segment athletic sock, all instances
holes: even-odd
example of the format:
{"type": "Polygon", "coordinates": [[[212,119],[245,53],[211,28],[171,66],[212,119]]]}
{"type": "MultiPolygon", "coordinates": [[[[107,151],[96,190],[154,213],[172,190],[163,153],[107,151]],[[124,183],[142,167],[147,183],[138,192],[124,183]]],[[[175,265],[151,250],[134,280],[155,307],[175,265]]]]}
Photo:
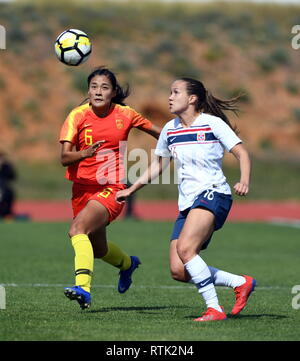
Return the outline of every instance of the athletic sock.
{"type": "Polygon", "coordinates": [[[218,269],[214,267],[208,266],[209,269],[211,273],[215,286],[224,286],[228,287],[235,288],[242,285],[244,282],[245,284],[245,278],[242,276],[223,271],[218,269]]]}
{"type": "Polygon", "coordinates": [[[90,292],[91,285],[91,281],[93,270],[94,258],[93,249],[90,240],[86,234],[79,234],[71,237],[71,241],[75,252],[75,282],[76,286],[79,286],[85,290],[85,291],[90,292]]]}
{"type": "Polygon", "coordinates": [[[130,268],[131,264],[131,260],[130,256],[120,249],[121,248],[114,243],[109,241],[108,243],[107,241],[108,250],[107,254],[103,257],[101,259],[106,262],[120,269],[121,270],[126,270],[130,268]]]}
{"type": "Polygon", "coordinates": [[[202,296],[207,306],[207,307],[211,307],[221,312],[223,312],[219,304],[217,294],[214,286],[212,277],[209,268],[199,255],[197,255],[184,265],[186,271],[190,274],[192,282],[195,284],[198,289],[198,291],[202,296]]]}

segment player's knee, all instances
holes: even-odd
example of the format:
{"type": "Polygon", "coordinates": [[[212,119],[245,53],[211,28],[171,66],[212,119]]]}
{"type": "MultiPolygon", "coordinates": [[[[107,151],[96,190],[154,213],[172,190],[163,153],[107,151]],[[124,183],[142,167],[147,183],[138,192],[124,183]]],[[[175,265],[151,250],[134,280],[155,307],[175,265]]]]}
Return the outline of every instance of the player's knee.
{"type": "Polygon", "coordinates": [[[178,243],[180,244],[177,244],[177,253],[179,257],[184,264],[188,262],[190,259],[194,257],[195,253],[195,251],[186,245],[182,243],[178,243]]]}
{"type": "Polygon", "coordinates": [[[69,230],[68,234],[70,238],[76,235],[81,234],[88,234],[88,231],[85,226],[83,222],[78,221],[75,219],[72,223],[69,230]]]}

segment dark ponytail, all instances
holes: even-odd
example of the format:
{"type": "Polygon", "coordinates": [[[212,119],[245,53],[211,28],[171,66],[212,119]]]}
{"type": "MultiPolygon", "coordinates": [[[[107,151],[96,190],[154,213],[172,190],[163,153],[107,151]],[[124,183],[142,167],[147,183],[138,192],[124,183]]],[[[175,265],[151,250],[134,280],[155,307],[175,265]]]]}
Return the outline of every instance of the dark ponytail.
{"type": "Polygon", "coordinates": [[[181,78],[181,80],[186,82],[187,93],[190,95],[196,95],[198,99],[196,106],[196,111],[200,111],[216,116],[220,118],[233,130],[238,133],[236,126],[232,126],[228,118],[224,112],[228,110],[234,112],[237,116],[238,109],[236,105],[240,97],[240,96],[227,100],[222,100],[215,97],[208,91],[200,81],[190,78],[181,78]]]}
{"type": "Polygon", "coordinates": [[[122,105],[126,105],[123,101],[129,96],[130,92],[129,85],[127,84],[123,89],[118,82],[114,73],[107,68],[103,66],[101,66],[97,68],[88,76],[87,80],[88,86],[89,88],[91,81],[94,77],[98,75],[101,76],[106,76],[110,81],[114,90],[116,91],[116,95],[112,100],[113,103],[122,105]]]}

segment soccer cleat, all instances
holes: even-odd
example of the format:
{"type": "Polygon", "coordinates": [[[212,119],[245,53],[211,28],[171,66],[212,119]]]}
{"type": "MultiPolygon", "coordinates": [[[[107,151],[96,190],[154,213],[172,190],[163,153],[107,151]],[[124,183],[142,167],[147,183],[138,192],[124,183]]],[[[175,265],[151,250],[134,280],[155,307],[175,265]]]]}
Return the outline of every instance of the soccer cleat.
{"type": "Polygon", "coordinates": [[[256,285],[256,281],[255,279],[251,277],[246,275],[242,275],[246,280],[246,282],[240,286],[234,288],[236,302],[231,312],[231,315],[236,315],[243,310],[243,309],[246,305],[249,297],[254,290],[256,285]]]}
{"type": "Polygon", "coordinates": [[[138,257],[134,256],[130,256],[131,260],[131,265],[129,269],[120,271],[119,273],[120,279],[119,277],[118,289],[119,293],[125,293],[128,289],[130,286],[132,282],[131,276],[134,271],[141,263],[138,257]]]}
{"type": "Polygon", "coordinates": [[[82,310],[90,307],[91,305],[91,297],[90,293],[78,286],[73,286],[75,287],[66,287],[64,290],[64,294],[71,300],[76,300],[79,304],[82,310]]]}
{"type": "Polygon", "coordinates": [[[221,307],[223,311],[221,312],[211,307],[208,308],[202,315],[202,316],[195,319],[194,320],[194,321],[199,322],[215,321],[226,320],[227,318],[225,311],[224,313],[224,309],[221,305],[221,307]]]}

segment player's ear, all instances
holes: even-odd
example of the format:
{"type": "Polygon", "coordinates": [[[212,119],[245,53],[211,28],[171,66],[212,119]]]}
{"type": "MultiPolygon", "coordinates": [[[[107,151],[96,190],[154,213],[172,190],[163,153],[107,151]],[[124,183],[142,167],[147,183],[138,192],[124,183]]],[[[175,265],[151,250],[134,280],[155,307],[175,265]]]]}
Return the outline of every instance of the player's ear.
{"type": "Polygon", "coordinates": [[[193,94],[189,96],[189,104],[195,105],[197,103],[198,97],[195,95],[193,94]]]}

